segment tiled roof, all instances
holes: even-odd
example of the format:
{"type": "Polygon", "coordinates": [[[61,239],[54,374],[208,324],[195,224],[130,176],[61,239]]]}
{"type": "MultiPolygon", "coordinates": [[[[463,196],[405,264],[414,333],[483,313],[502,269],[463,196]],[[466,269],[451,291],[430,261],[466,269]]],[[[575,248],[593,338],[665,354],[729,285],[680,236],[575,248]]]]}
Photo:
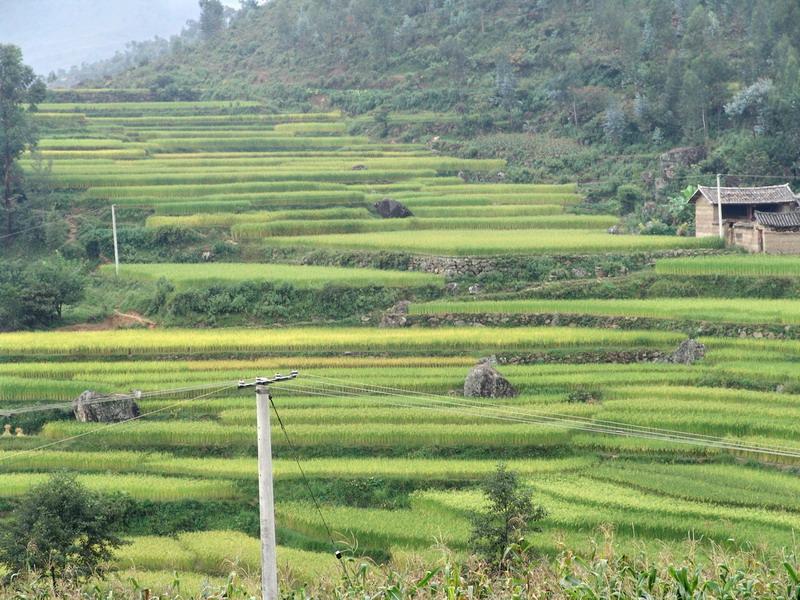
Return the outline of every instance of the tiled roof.
{"type": "MultiPolygon", "coordinates": [[[[797,199],[787,183],[783,185],[756,187],[720,187],[720,197],[723,205],[738,204],[775,204],[796,203],[797,199]]],[[[691,200],[697,200],[701,195],[713,204],[717,204],[717,187],[699,186],[691,200]]]]}
{"type": "Polygon", "coordinates": [[[757,222],[761,225],[774,228],[796,228],[800,227],[800,211],[794,211],[777,213],[773,212],[755,211],[755,217],[757,222]]]}

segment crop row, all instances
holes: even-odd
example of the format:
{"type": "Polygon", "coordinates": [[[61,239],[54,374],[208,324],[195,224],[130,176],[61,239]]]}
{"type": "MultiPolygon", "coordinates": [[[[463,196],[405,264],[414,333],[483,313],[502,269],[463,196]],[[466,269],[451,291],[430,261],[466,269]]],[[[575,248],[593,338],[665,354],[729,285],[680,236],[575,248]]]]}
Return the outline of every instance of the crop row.
{"type": "Polygon", "coordinates": [[[287,353],[298,352],[355,351],[376,353],[391,349],[400,352],[465,352],[562,349],[593,348],[619,349],[632,348],[661,348],[673,346],[681,339],[681,335],[663,332],[620,331],[597,329],[544,328],[487,328],[475,329],[395,330],[358,328],[324,329],[316,328],[263,331],[250,329],[192,330],[127,330],[82,332],[79,337],[69,332],[23,332],[0,334],[0,355],[21,356],[61,355],[66,356],[109,356],[123,354],[142,356],[157,354],[201,355],[206,353],[273,352],[287,353]]]}
{"type": "MultiPolygon", "coordinates": [[[[226,212],[242,210],[272,209],[275,213],[278,208],[284,214],[283,209],[299,207],[298,218],[307,218],[308,209],[313,208],[320,211],[320,219],[324,219],[327,212],[337,210],[329,207],[364,207],[365,203],[364,195],[357,191],[323,190],[311,190],[309,191],[279,192],[250,192],[190,197],[178,195],[166,203],[162,197],[122,197],[114,199],[115,204],[133,206],[151,206],[157,214],[176,214],[191,215],[200,214],[204,211],[211,212],[216,208],[226,212]]],[[[151,227],[157,221],[150,221],[151,227]]],[[[258,219],[257,215],[252,218],[258,219]]]]}
{"type": "MultiPolygon", "coordinates": [[[[184,571],[224,576],[237,569],[247,572],[257,572],[260,567],[260,541],[237,531],[204,531],[198,532],[182,533],[175,537],[149,536],[134,537],[117,552],[115,562],[120,568],[150,571],[184,571]]],[[[333,555],[312,552],[280,546],[277,548],[279,569],[289,571],[285,574],[309,580],[326,574],[330,575],[336,572],[337,566],[333,555]]]]}
{"type": "MultiPolygon", "coordinates": [[[[198,199],[202,201],[251,200],[257,197],[242,198],[240,194],[254,194],[321,191],[348,191],[346,185],[339,183],[291,180],[283,181],[253,182],[210,185],[193,184],[181,185],[160,185],[93,187],[86,192],[86,199],[111,199],[121,203],[127,200],[133,202],[138,199],[160,199],[174,202],[184,198],[190,201],[198,199]]],[[[357,192],[359,199],[364,197],[357,192]]]]}
{"type": "Polygon", "coordinates": [[[221,126],[241,124],[273,124],[297,122],[311,122],[336,121],[340,119],[340,113],[331,112],[325,113],[314,113],[276,114],[244,114],[222,115],[147,115],[134,117],[130,116],[95,116],[91,118],[92,123],[103,126],[118,126],[142,128],[147,127],[189,127],[197,125],[217,125],[221,126]]]}
{"type": "MultiPolygon", "coordinates": [[[[234,171],[267,171],[271,169],[298,170],[408,170],[419,169],[427,171],[434,170],[440,173],[451,173],[462,169],[479,172],[495,170],[503,166],[501,161],[493,160],[459,159],[442,157],[396,156],[388,158],[343,158],[334,152],[327,156],[306,157],[295,155],[277,156],[269,155],[263,158],[238,158],[236,153],[226,154],[227,158],[170,159],[148,159],[130,163],[113,163],[109,165],[96,164],[86,160],[62,161],[53,165],[55,175],[84,174],[160,173],[165,171],[212,172],[223,170],[234,171]]],[[[83,148],[111,148],[122,147],[120,140],[78,139],[74,140],[51,140],[49,147],[54,149],[83,148]]],[[[127,147],[137,147],[128,143],[127,147]]]]}
{"type": "MultiPolygon", "coordinates": [[[[567,444],[570,436],[564,430],[549,426],[506,424],[459,425],[451,424],[446,427],[433,423],[409,424],[369,424],[363,427],[352,423],[344,425],[299,425],[292,427],[292,446],[297,447],[314,447],[410,449],[428,447],[461,448],[465,446],[477,448],[548,448],[567,444]]],[[[161,422],[157,421],[135,422],[122,427],[106,428],[96,425],[53,420],[44,426],[41,434],[47,439],[58,440],[91,432],[72,443],[72,447],[93,449],[98,448],[129,449],[147,447],[157,449],[193,448],[198,449],[255,449],[256,441],[254,428],[247,426],[222,426],[213,423],[184,421],[161,422]]],[[[273,448],[289,447],[276,425],[273,434],[273,448]]]]}
{"type": "MultiPolygon", "coordinates": [[[[181,500],[224,500],[238,498],[241,494],[233,483],[225,480],[193,479],[142,474],[133,475],[117,474],[113,475],[97,474],[80,475],[80,481],[91,489],[104,493],[123,492],[136,499],[163,502],[169,502],[181,500]]],[[[41,483],[48,477],[44,474],[30,473],[2,473],[0,477],[0,497],[15,497],[25,494],[31,487],[41,483]]]]}
{"type": "Polygon", "coordinates": [[[716,238],[684,238],[664,236],[609,235],[605,233],[575,229],[536,229],[505,231],[486,230],[481,236],[475,236],[474,230],[437,230],[421,232],[412,237],[401,231],[391,232],[288,237],[271,239],[269,244],[275,246],[304,246],[392,251],[452,256],[461,255],[556,254],[667,250],[679,248],[716,248],[722,243],[716,238]]]}
{"type": "Polygon", "coordinates": [[[537,237],[540,233],[534,230],[554,229],[591,230],[605,229],[617,221],[616,217],[595,215],[588,216],[570,215],[549,216],[426,218],[388,219],[316,220],[312,221],[298,220],[288,220],[263,223],[252,222],[239,224],[232,227],[232,234],[236,240],[256,240],[269,237],[358,233],[435,230],[490,230],[495,231],[525,229],[530,237],[537,237]]]}
{"type": "Polygon", "coordinates": [[[706,257],[673,259],[656,261],[656,274],[665,275],[692,276],[718,276],[722,275],[748,277],[800,277],[800,262],[795,257],[767,255],[724,255],[706,257]]]}
{"type": "MultiPolygon", "coordinates": [[[[157,216],[148,217],[146,225],[153,228],[164,227],[177,227],[202,229],[227,228],[240,223],[260,222],[297,219],[316,220],[343,219],[361,219],[371,216],[367,208],[337,208],[303,209],[250,212],[221,212],[200,213],[193,209],[207,205],[214,206],[224,209],[227,204],[235,204],[222,201],[218,203],[192,202],[157,204],[155,211],[157,216]],[[183,216],[160,216],[168,213],[175,214],[183,211],[183,216]]],[[[247,207],[253,206],[247,201],[247,207]]]]}
{"type": "Polygon", "coordinates": [[[57,180],[59,186],[76,189],[107,186],[171,186],[185,184],[221,184],[255,182],[279,182],[290,181],[335,182],[349,183],[371,181],[386,181],[410,179],[422,176],[433,176],[437,173],[433,170],[370,170],[364,171],[342,170],[283,170],[205,173],[170,172],[151,174],[73,175],[60,175],[57,180]]]}
{"type": "Polygon", "coordinates": [[[552,205],[569,206],[581,203],[582,197],[576,194],[555,192],[549,193],[521,193],[487,192],[479,195],[439,194],[426,194],[411,198],[403,198],[403,193],[396,194],[397,198],[414,211],[419,207],[484,207],[498,205],[523,205],[527,206],[544,205],[552,205]]]}
{"type": "MultiPolygon", "coordinates": [[[[413,272],[395,272],[386,270],[296,265],[249,263],[178,264],[170,263],[152,263],[150,264],[126,264],[121,267],[120,276],[124,278],[155,281],[161,278],[165,278],[182,287],[190,287],[200,285],[207,285],[218,282],[267,281],[274,284],[291,284],[297,287],[320,288],[329,285],[360,287],[369,286],[404,287],[412,288],[427,285],[441,286],[442,278],[432,274],[413,272]]],[[[104,265],[101,270],[107,274],[114,274],[113,265],[104,265]]]]}
{"type": "MultiPolygon", "coordinates": [[[[134,451],[102,451],[94,452],[45,450],[39,452],[16,455],[0,453],[8,470],[17,473],[50,471],[55,464],[62,469],[84,473],[142,474],[162,477],[167,484],[207,480],[252,480],[257,478],[257,460],[253,457],[216,458],[212,457],[180,457],[165,453],[134,451]]],[[[397,480],[436,481],[478,481],[496,468],[496,460],[447,459],[382,458],[378,457],[362,458],[337,457],[306,459],[302,465],[305,476],[315,479],[349,479],[379,477],[397,480]]],[[[597,458],[586,457],[518,459],[508,461],[508,467],[528,478],[546,474],[584,471],[597,465],[597,458]]],[[[273,473],[276,481],[302,479],[302,475],[293,459],[276,458],[273,463],[273,473]]],[[[230,487],[223,481],[223,487],[230,487]]]]}
{"type": "Polygon", "coordinates": [[[635,299],[541,300],[536,299],[516,300],[458,302],[454,301],[439,301],[423,304],[416,304],[411,307],[410,313],[431,315],[442,314],[541,314],[590,315],[622,317],[641,317],[655,319],[671,319],[693,321],[706,321],[751,324],[800,324],[800,301],[781,299],[670,298],[635,299]]]}
{"type": "Polygon", "coordinates": [[[134,102],[52,102],[42,103],[38,105],[39,110],[46,112],[76,112],[90,114],[113,113],[137,111],[143,111],[170,115],[183,112],[192,113],[210,109],[229,110],[239,110],[243,111],[262,107],[261,103],[254,101],[237,100],[235,101],[223,100],[213,101],[176,101],[160,102],[156,101],[134,102]]]}

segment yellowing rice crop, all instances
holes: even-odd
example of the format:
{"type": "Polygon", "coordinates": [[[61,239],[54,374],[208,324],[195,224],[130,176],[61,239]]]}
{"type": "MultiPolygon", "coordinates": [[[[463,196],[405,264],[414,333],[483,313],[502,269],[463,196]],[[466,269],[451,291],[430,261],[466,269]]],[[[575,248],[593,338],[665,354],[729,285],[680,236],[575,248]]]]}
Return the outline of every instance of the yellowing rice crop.
{"type": "Polygon", "coordinates": [[[716,238],[685,238],[665,236],[612,235],[602,232],[567,229],[525,229],[523,230],[499,231],[488,230],[477,233],[473,230],[432,230],[410,234],[400,231],[387,232],[287,237],[270,239],[269,244],[273,246],[303,246],[402,251],[421,254],[450,255],[562,254],[601,253],[668,250],[678,248],[717,248],[721,242],[716,238]]]}
{"type": "MultiPolygon", "coordinates": [[[[357,287],[363,286],[412,287],[427,285],[440,286],[443,279],[439,276],[425,273],[409,272],[395,272],[386,270],[273,264],[241,263],[182,264],[170,263],[155,263],[151,264],[126,264],[121,266],[120,277],[155,281],[163,277],[183,287],[212,284],[218,282],[264,281],[277,285],[286,283],[305,288],[319,288],[329,285],[336,285],[357,287]]],[[[101,270],[108,275],[114,275],[114,265],[104,265],[101,270]]]]}
{"type": "Polygon", "coordinates": [[[21,332],[0,334],[0,354],[9,356],[56,355],[86,356],[174,354],[197,355],[218,353],[299,352],[340,352],[344,351],[375,352],[391,349],[398,351],[421,352],[427,351],[458,352],[525,350],[542,350],[550,348],[607,347],[663,347],[677,343],[682,337],[678,334],[659,332],[619,331],[597,329],[546,328],[502,328],[414,330],[398,330],[355,328],[328,329],[320,328],[289,329],[143,330],[85,331],[79,335],[69,332],[21,332]]]}

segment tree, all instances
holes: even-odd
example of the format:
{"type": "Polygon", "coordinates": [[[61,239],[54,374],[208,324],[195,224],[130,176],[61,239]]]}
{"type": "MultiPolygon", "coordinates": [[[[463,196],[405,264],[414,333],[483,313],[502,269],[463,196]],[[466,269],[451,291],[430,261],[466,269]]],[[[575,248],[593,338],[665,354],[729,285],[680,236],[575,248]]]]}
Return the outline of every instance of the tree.
{"type": "Polygon", "coordinates": [[[5,231],[9,241],[14,233],[14,213],[18,200],[17,189],[20,177],[16,161],[26,150],[35,146],[37,140],[35,128],[29,118],[29,112],[35,110],[36,104],[44,100],[45,86],[30,67],[23,64],[21,51],[17,46],[0,44],[0,157],[2,165],[3,210],[5,214],[5,231]]]}
{"type": "Polygon", "coordinates": [[[531,494],[520,482],[517,474],[509,470],[501,463],[495,472],[483,485],[483,491],[489,504],[486,510],[476,515],[472,520],[473,530],[470,541],[474,549],[484,558],[498,567],[504,564],[506,551],[511,545],[517,543],[527,531],[534,530],[532,524],[541,520],[546,516],[546,512],[542,507],[533,505],[531,494]]]}
{"type": "Polygon", "coordinates": [[[224,29],[225,25],[224,7],[219,0],[199,0],[199,5],[201,9],[200,24],[200,29],[204,38],[211,39],[215,37],[224,29]]]}
{"type": "Polygon", "coordinates": [[[621,144],[628,124],[626,114],[620,105],[614,100],[605,111],[603,123],[603,129],[606,137],[612,144],[621,144]]]}
{"type": "Polygon", "coordinates": [[[86,279],[79,264],[70,262],[60,257],[55,257],[51,259],[25,264],[8,262],[0,264],[0,330],[32,329],[52,326],[61,320],[63,305],[74,304],[83,298],[86,279]]]}
{"type": "Polygon", "coordinates": [[[122,541],[114,532],[121,523],[126,511],[126,504],[117,499],[104,497],[90,491],[71,475],[57,474],[44,483],[34,487],[23,497],[10,522],[4,529],[5,533],[0,540],[0,561],[14,572],[33,571],[48,572],[54,583],[65,578],[79,579],[102,573],[104,565],[112,558],[113,550],[121,545],[122,541]]]}

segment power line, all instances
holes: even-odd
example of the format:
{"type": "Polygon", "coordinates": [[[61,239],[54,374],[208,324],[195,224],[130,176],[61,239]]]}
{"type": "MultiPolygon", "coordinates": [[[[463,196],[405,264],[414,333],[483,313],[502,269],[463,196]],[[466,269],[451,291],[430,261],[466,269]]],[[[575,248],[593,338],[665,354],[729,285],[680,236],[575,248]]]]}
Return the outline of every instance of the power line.
{"type": "MultiPolygon", "coordinates": [[[[144,392],[140,391],[133,392],[126,394],[109,394],[96,397],[84,402],[84,405],[93,405],[124,400],[136,400],[199,391],[222,385],[227,385],[232,382],[220,382],[222,383],[207,384],[144,392]]],[[[72,408],[73,402],[68,402],[25,406],[16,409],[4,410],[0,410],[0,417],[12,417],[21,414],[58,410],[67,410],[72,408]]]]}
{"type": "MultiPolygon", "coordinates": [[[[397,406],[442,410],[458,410],[462,413],[490,419],[513,422],[555,426],[593,433],[624,436],[679,443],[742,452],[796,458],[800,458],[800,450],[779,446],[760,446],[732,442],[724,438],[671,430],[644,427],[611,421],[604,421],[551,413],[539,413],[528,411],[513,410],[509,407],[485,402],[461,400],[457,401],[449,397],[410,391],[384,386],[359,387],[355,385],[329,384],[324,383],[315,388],[294,385],[283,389],[293,389],[315,395],[335,395],[351,397],[362,396],[367,392],[407,400],[397,406]],[[324,386],[333,385],[337,389],[333,392],[324,386]],[[429,400],[429,404],[421,404],[425,399],[429,400]],[[416,402],[409,403],[408,399],[416,402]],[[491,412],[484,412],[488,408],[491,412]],[[475,409],[484,409],[479,412],[475,409]]],[[[309,375],[309,377],[323,380],[342,381],[331,378],[309,375]]]]}
{"type": "MultiPolygon", "coordinates": [[[[26,232],[35,230],[50,226],[51,223],[44,222],[40,224],[19,230],[9,234],[0,235],[0,240],[14,237],[26,232]]],[[[87,209],[77,215],[86,214],[91,214],[98,213],[108,208],[107,206],[94,209],[87,209]]],[[[49,211],[38,209],[32,209],[38,212],[50,214],[53,211],[49,211]]],[[[56,251],[68,244],[70,241],[69,239],[66,243],[52,250],[56,251]]]]}
{"type": "Polygon", "coordinates": [[[333,538],[332,532],[324,516],[319,503],[313,491],[309,481],[302,467],[298,453],[290,437],[278,410],[270,393],[269,398],[270,404],[275,414],[281,429],[299,470],[304,483],[323,524],[327,533],[331,545],[335,552],[339,552],[333,538]]]}
{"type": "Polygon", "coordinates": [[[134,421],[140,420],[146,417],[175,408],[186,402],[201,399],[229,389],[238,388],[238,384],[229,384],[188,399],[184,399],[170,405],[149,411],[125,420],[111,423],[98,427],[70,436],[32,448],[21,450],[0,456],[0,462],[4,462],[18,457],[27,454],[39,451],[67,442],[94,434],[108,429],[114,427],[118,427],[134,421]]]}

